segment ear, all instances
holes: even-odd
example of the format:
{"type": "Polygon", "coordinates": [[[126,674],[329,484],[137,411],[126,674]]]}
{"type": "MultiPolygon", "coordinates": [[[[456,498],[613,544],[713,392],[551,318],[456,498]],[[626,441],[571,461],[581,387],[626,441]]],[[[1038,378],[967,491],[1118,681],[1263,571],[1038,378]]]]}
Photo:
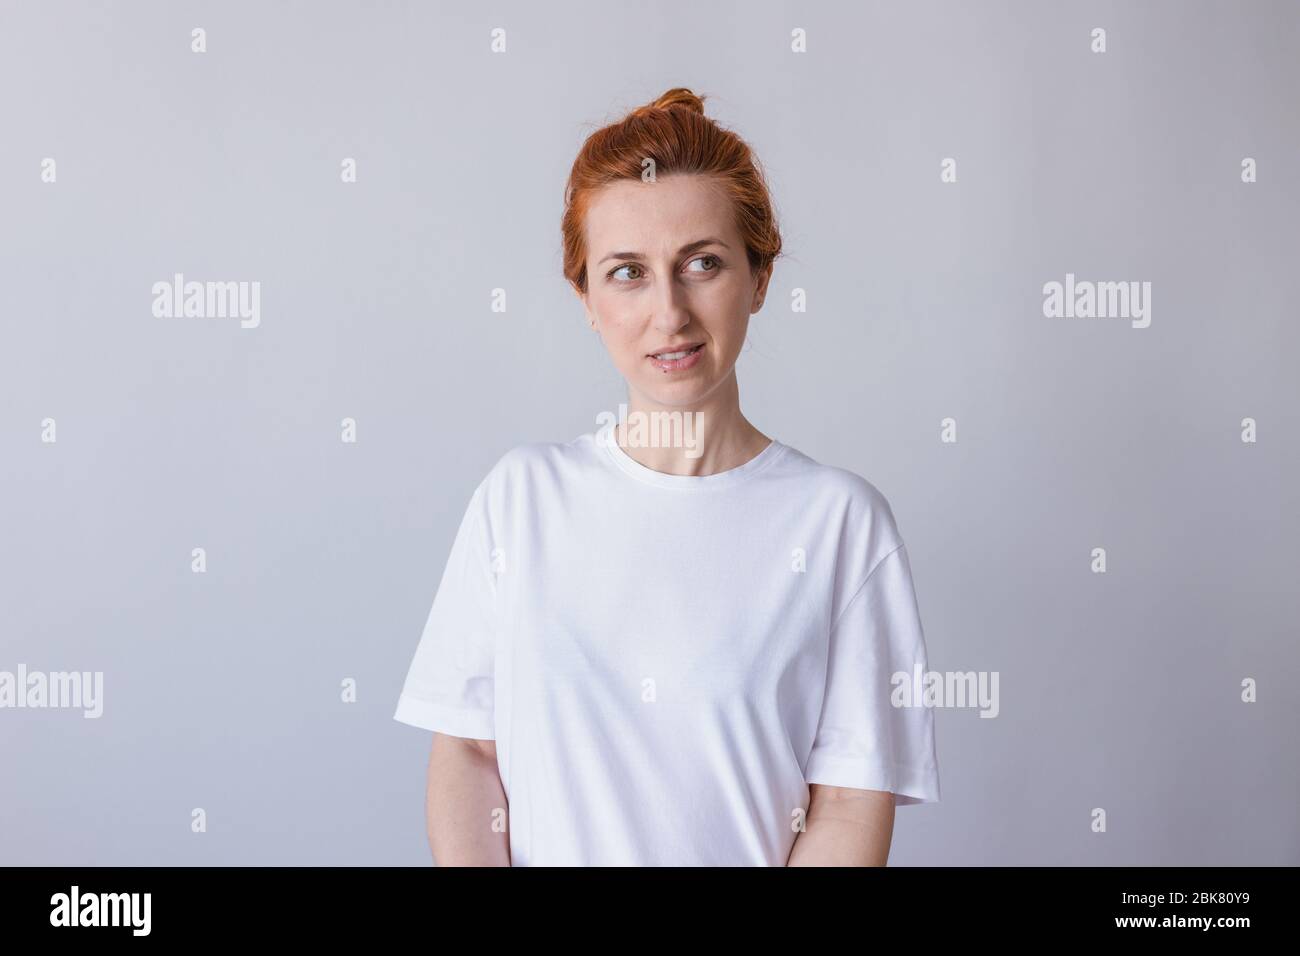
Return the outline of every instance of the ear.
{"type": "Polygon", "coordinates": [[[586,316],[586,320],[590,328],[594,331],[596,327],[595,322],[595,317],[591,310],[589,302],[588,295],[574,285],[573,291],[582,304],[586,316]]]}
{"type": "Polygon", "coordinates": [[[759,275],[751,305],[751,314],[756,313],[761,310],[764,303],[768,287],[773,271],[773,264],[769,263],[762,273],[759,275]]]}

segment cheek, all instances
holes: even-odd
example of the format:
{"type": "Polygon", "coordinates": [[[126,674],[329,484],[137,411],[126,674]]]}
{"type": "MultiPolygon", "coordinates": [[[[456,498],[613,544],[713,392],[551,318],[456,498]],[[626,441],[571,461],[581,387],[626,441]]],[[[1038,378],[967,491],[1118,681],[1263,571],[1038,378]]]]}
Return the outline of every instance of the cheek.
{"type": "Polygon", "coordinates": [[[594,296],[591,300],[592,307],[598,317],[602,340],[612,352],[621,353],[633,348],[639,341],[641,334],[641,328],[634,311],[624,302],[620,302],[617,296],[594,296]]]}
{"type": "Polygon", "coordinates": [[[749,315],[748,308],[752,296],[747,290],[738,284],[728,284],[718,283],[702,290],[696,304],[696,310],[704,324],[711,327],[721,337],[733,337],[742,331],[749,315]]]}
{"type": "Polygon", "coordinates": [[[605,333],[611,342],[620,344],[633,342],[639,336],[639,328],[633,314],[625,309],[621,311],[616,305],[612,308],[608,308],[601,313],[605,333]]]}
{"type": "Polygon", "coordinates": [[[701,322],[710,336],[726,349],[739,349],[743,341],[747,328],[749,315],[745,308],[745,303],[729,296],[725,301],[718,301],[713,309],[700,311],[705,317],[701,322]]]}

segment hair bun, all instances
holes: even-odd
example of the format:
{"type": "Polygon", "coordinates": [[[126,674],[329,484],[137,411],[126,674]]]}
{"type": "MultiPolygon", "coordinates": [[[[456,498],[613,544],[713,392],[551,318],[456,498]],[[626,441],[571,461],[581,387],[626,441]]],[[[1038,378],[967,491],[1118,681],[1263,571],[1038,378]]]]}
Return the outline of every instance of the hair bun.
{"type": "Polygon", "coordinates": [[[678,87],[666,91],[653,101],[634,110],[632,115],[639,115],[654,110],[661,110],[676,107],[683,107],[701,115],[704,114],[703,99],[688,88],[678,87]]]}
{"type": "MultiPolygon", "coordinates": [[[[595,199],[609,185],[623,181],[646,182],[646,161],[652,161],[656,177],[687,175],[709,176],[728,202],[743,243],[746,263],[752,276],[768,273],[782,252],[781,237],[765,177],[748,144],[739,135],[704,113],[704,97],[685,87],[673,87],[642,106],[617,105],[618,118],[588,134],[571,166],[565,186],[561,231],[563,242],[563,274],[573,289],[585,297],[590,287],[587,264],[586,219],[595,199]]],[[[596,282],[605,278],[598,272],[596,282]]]]}

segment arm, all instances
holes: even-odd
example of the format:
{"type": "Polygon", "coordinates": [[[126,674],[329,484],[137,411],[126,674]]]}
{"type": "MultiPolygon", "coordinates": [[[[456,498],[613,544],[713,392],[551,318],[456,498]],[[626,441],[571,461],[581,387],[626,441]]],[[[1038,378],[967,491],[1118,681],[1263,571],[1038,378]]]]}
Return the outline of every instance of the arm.
{"type": "Polygon", "coordinates": [[[507,801],[497,767],[495,741],[456,737],[435,732],[429,761],[426,812],[428,840],[436,866],[510,866],[507,801]],[[505,827],[494,829],[495,820],[501,820],[505,827]]]}
{"type": "Polygon", "coordinates": [[[811,784],[809,809],[805,821],[805,830],[797,834],[786,866],[886,866],[894,822],[894,793],[886,791],[868,790],[811,784]]]}

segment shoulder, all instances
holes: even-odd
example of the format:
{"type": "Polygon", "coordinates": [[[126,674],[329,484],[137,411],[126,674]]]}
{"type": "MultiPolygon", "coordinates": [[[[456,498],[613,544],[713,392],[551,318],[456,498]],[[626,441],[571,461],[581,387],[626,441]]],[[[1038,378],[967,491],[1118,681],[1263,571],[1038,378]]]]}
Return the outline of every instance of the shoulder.
{"type": "Polygon", "coordinates": [[[818,462],[803,453],[789,448],[781,470],[791,479],[790,495],[799,497],[804,512],[820,534],[834,542],[835,560],[833,610],[835,620],[877,566],[903,546],[903,539],[890,502],[880,488],[861,474],[847,468],[818,462]]]}
{"type": "Polygon", "coordinates": [[[883,538],[898,538],[898,530],[891,503],[879,487],[861,474],[847,468],[820,462],[791,446],[787,446],[783,471],[802,486],[802,495],[834,511],[838,511],[855,526],[874,526],[883,538]]]}
{"type": "Polygon", "coordinates": [[[580,463],[589,456],[593,436],[585,434],[566,442],[531,442],[517,445],[502,454],[486,475],[485,481],[506,481],[530,476],[538,472],[580,463]]]}
{"type": "Polygon", "coordinates": [[[558,482],[565,474],[581,467],[590,461],[594,437],[588,434],[579,436],[567,442],[530,442],[517,445],[508,450],[497,459],[476,488],[474,497],[489,505],[499,505],[524,492],[535,491],[549,482],[558,482]]]}

